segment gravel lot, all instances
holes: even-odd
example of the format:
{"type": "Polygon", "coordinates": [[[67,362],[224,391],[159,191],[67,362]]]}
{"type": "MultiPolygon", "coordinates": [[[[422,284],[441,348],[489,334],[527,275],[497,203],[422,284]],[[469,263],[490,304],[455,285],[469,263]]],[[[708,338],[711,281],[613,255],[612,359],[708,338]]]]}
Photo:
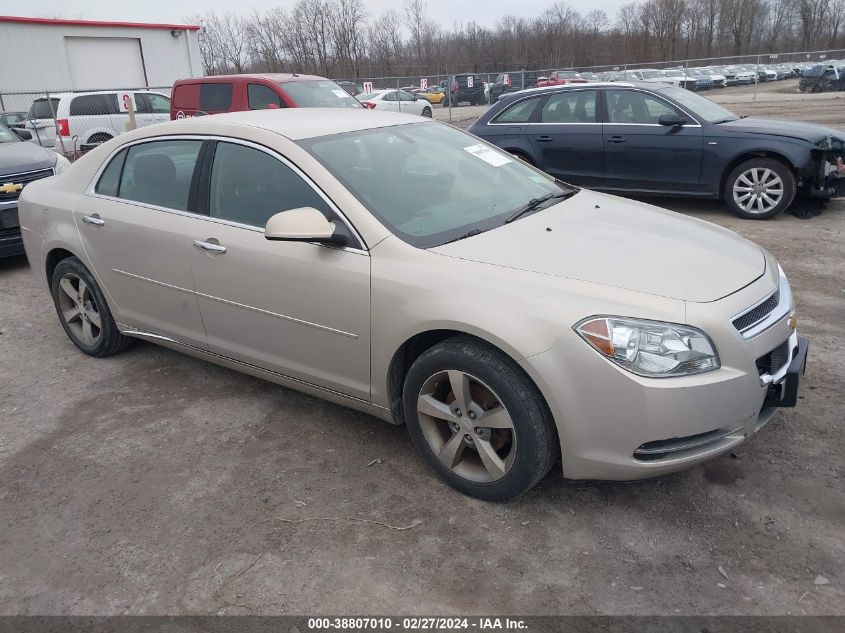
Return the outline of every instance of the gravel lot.
{"type": "MultiPolygon", "coordinates": [[[[843,406],[845,402],[845,202],[831,203],[822,215],[806,221],[787,215],[765,223],[733,219],[718,203],[659,200],[655,203],[724,225],[770,248],[790,275],[799,308],[799,329],[813,341],[799,408],[784,411],[738,452],[677,475],[632,484],[566,482],[553,473],[529,496],[508,504],[490,504],[464,497],[443,485],[415,454],[404,430],[363,415],[142,342],[120,356],[98,361],[76,352],[60,328],[47,293],[33,282],[25,258],[0,260],[0,614],[522,613],[527,614],[845,614],[845,486],[843,482],[843,406]],[[348,519],[380,521],[403,530],[348,519]]],[[[774,115],[822,121],[845,129],[844,109],[830,96],[767,95],[751,102],[747,91],[727,89],[716,98],[774,115]]]]}

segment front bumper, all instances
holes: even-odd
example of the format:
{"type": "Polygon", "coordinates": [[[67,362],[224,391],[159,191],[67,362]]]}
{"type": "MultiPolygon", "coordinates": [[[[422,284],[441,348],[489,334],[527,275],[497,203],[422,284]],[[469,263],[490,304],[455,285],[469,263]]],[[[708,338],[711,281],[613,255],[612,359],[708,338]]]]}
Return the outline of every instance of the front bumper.
{"type": "Polygon", "coordinates": [[[14,205],[8,204],[0,204],[0,258],[9,257],[19,255],[24,253],[24,249],[18,217],[16,201],[14,205]]]}
{"type": "MultiPolygon", "coordinates": [[[[713,338],[722,361],[721,369],[692,376],[660,379],[640,377],[623,370],[600,355],[575,334],[563,336],[551,350],[522,360],[521,364],[542,390],[555,419],[560,440],[564,476],[572,479],[632,480],[656,476],[683,469],[731,450],[748,439],[768,423],[779,407],[795,406],[799,379],[806,363],[807,341],[799,338],[786,316],[752,338],[743,339],[723,314],[714,319],[727,326],[713,338]],[[757,365],[758,360],[788,343],[788,358],[773,376],[764,379],[757,365]]],[[[752,305],[748,291],[741,291],[743,306],[752,305]]],[[[704,310],[713,311],[712,304],[705,304],[704,310]]],[[[714,334],[714,328],[703,327],[710,334],[714,334]]]]}

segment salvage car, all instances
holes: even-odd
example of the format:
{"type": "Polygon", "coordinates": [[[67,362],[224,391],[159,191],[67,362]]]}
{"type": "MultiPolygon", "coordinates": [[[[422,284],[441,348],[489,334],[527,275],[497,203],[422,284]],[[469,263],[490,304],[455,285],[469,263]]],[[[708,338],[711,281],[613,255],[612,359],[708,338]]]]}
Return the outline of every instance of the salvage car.
{"type": "Polygon", "coordinates": [[[808,343],[797,335],[791,287],[773,255],[724,228],[657,208],[565,184],[462,131],[438,122],[391,111],[297,109],[228,114],[169,123],[128,133],[91,152],[58,177],[26,187],[20,204],[24,241],[36,281],[51,293],[61,325],[77,349],[96,358],[118,353],[137,337],[403,424],[427,463],[454,488],[483,499],[503,501],[528,491],[559,462],[565,476],[578,479],[638,479],[678,470],[732,450],[759,431],[780,407],[795,405],[808,343]]]}
{"type": "Polygon", "coordinates": [[[31,138],[30,132],[20,129],[11,129],[0,122],[0,258],[19,255],[24,252],[18,215],[18,201],[22,190],[32,182],[60,173],[70,164],[66,158],[30,142],[31,138]]]}
{"type": "Polygon", "coordinates": [[[469,131],[564,181],[609,191],[722,199],[737,216],[750,219],[770,219],[788,208],[798,192],[821,200],[845,194],[845,177],[837,163],[845,154],[845,132],[807,123],[739,116],[700,95],[676,87],[647,83],[613,83],[524,91],[504,96],[470,127],[469,131]]]}

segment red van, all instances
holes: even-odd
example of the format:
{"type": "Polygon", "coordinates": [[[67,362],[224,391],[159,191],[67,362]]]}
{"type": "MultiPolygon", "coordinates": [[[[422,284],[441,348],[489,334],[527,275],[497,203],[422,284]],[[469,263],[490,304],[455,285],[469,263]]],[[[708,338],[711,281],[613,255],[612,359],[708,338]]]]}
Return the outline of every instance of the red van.
{"type": "Polygon", "coordinates": [[[242,74],[213,76],[178,80],[173,85],[170,116],[172,120],[196,116],[198,111],[206,114],[263,109],[298,107],[363,107],[355,98],[331,80],[316,76],[296,74],[242,74]]]}

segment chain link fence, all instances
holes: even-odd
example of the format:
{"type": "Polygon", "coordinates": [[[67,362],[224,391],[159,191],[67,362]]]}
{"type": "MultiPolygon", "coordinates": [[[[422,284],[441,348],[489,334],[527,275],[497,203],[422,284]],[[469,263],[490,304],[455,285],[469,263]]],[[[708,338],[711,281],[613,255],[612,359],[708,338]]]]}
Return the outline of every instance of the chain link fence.
{"type": "MultiPolygon", "coordinates": [[[[505,93],[538,86],[576,81],[618,81],[643,79],[673,83],[695,90],[707,90],[742,84],[755,91],[760,83],[800,77],[800,90],[808,92],[845,89],[845,50],[766,54],[582,67],[563,67],[532,69],[516,68],[483,73],[467,72],[444,74],[360,78],[340,83],[362,101],[368,93],[381,90],[400,90],[414,98],[428,100],[432,107],[448,108],[448,120],[452,119],[452,108],[467,105],[490,105],[505,93]]],[[[0,122],[29,132],[33,142],[52,149],[73,160],[89,149],[124,132],[133,118],[136,128],[169,120],[171,86],[82,91],[50,90],[22,93],[0,92],[0,122]]],[[[396,106],[401,112],[405,95],[396,106]]]]}
{"type": "Polygon", "coordinates": [[[0,93],[0,120],[9,127],[23,130],[31,136],[31,141],[44,147],[52,149],[73,160],[91,148],[126,131],[132,119],[136,128],[170,120],[170,87],[164,87],[79,91],[47,90],[40,92],[15,93],[5,92],[0,93]]]}

